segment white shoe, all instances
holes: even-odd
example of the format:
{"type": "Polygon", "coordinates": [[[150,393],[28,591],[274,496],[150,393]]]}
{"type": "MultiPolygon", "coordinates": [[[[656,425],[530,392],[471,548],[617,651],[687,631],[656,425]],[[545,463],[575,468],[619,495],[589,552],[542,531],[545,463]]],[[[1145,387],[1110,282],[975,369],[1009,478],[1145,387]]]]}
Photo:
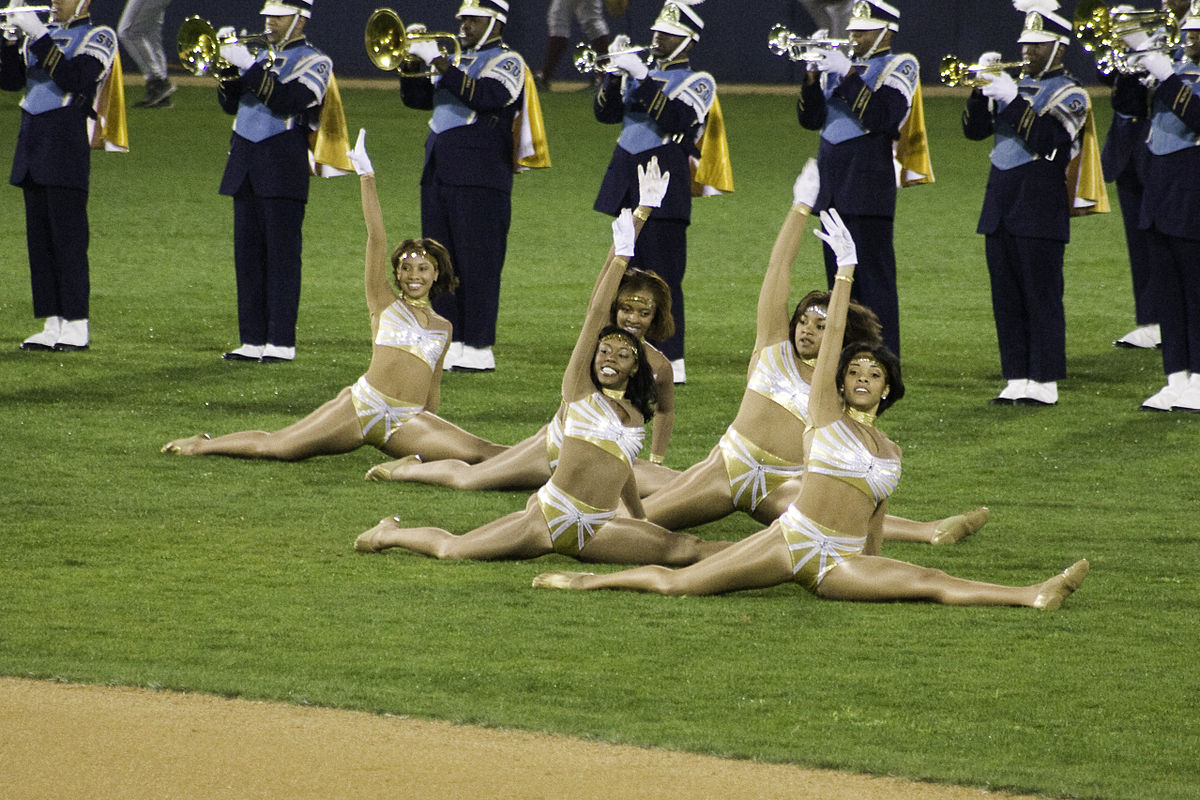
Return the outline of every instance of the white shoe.
{"type": "Polygon", "coordinates": [[[64,320],[58,340],[53,348],[58,351],[73,351],[89,349],[89,330],[88,319],[69,321],[64,320]]]}
{"type": "Polygon", "coordinates": [[[684,384],[686,381],[685,363],[683,358],[672,360],[671,363],[673,374],[673,384],[684,384]]]}
{"type": "Polygon", "coordinates": [[[461,353],[452,368],[455,372],[483,372],[494,371],[495,367],[494,355],[491,347],[477,348],[463,344],[461,348],[461,353]]]}
{"type": "Polygon", "coordinates": [[[998,395],[989,402],[994,405],[1009,405],[1013,404],[1020,398],[1027,396],[1027,387],[1029,383],[1028,379],[1010,379],[998,395]]]}
{"type": "Polygon", "coordinates": [[[1125,348],[1155,349],[1161,345],[1161,332],[1158,324],[1151,324],[1136,328],[1112,343],[1115,347],[1125,348]]]}
{"type": "Polygon", "coordinates": [[[447,371],[452,370],[462,356],[463,346],[462,342],[451,342],[446,350],[443,362],[443,369],[447,371]]]}
{"type": "Polygon", "coordinates": [[[265,348],[261,345],[249,345],[243,344],[234,350],[223,354],[222,358],[226,360],[241,361],[260,361],[265,348]]]}
{"type": "Polygon", "coordinates": [[[1048,406],[1057,404],[1058,395],[1056,382],[1039,382],[1028,380],[1024,396],[1016,398],[1016,403],[1020,405],[1048,406]]]}
{"type": "Polygon", "coordinates": [[[1177,410],[1195,412],[1200,412],[1200,373],[1191,373],[1186,388],[1172,404],[1172,410],[1177,410]]]}
{"type": "Polygon", "coordinates": [[[51,350],[58,342],[64,320],[58,316],[50,316],[45,319],[43,330],[25,339],[20,347],[25,350],[51,350]]]}
{"type": "Polygon", "coordinates": [[[268,344],[262,350],[260,360],[265,363],[269,363],[294,360],[296,355],[296,349],[294,346],[284,347],[268,344]]]}
{"type": "Polygon", "coordinates": [[[1141,409],[1160,411],[1171,411],[1176,402],[1180,400],[1189,385],[1188,373],[1184,370],[1167,375],[1167,385],[1141,404],[1141,409]]]}

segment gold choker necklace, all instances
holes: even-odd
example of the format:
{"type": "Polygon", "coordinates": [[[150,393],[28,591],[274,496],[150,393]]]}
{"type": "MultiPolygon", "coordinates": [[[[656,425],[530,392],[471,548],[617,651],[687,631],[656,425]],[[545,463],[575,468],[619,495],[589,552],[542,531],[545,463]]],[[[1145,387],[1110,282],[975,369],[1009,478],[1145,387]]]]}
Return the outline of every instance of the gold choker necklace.
{"type": "Polygon", "coordinates": [[[404,293],[403,298],[406,303],[413,307],[422,308],[427,308],[431,307],[431,302],[428,296],[417,298],[413,298],[404,293]]]}
{"type": "Polygon", "coordinates": [[[847,416],[865,426],[870,427],[874,427],[874,423],[876,416],[874,413],[862,411],[849,407],[844,410],[847,416]]]}
{"type": "Polygon", "coordinates": [[[800,360],[801,363],[811,368],[815,368],[817,360],[817,357],[807,358],[801,357],[800,360]]]}
{"type": "Polygon", "coordinates": [[[601,388],[602,393],[608,397],[619,400],[625,399],[625,389],[617,389],[601,388]]]}

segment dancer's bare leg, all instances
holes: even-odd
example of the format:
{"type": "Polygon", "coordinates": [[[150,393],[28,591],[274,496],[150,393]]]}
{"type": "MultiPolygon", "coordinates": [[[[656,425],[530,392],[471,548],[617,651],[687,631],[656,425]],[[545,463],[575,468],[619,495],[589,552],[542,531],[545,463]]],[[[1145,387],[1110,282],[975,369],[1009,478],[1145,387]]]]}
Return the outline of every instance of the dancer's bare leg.
{"type": "Polygon", "coordinates": [[[350,452],[363,444],[363,437],[350,396],[350,390],[346,387],[335,397],[299,421],[277,431],[245,431],[209,438],[202,435],[173,441],[162,447],[162,452],[186,455],[222,455],[236,457],[294,461],[314,456],[350,452]]]}
{"type": "Polygon", "coordinates": [[[646,497],[664,488],[682,475],[680,471],[642,459],[636,459],[633,467],[640,495],[646,497]]]}
{"type": "Polygon", "coordinates": [[[655,564],[671,566],[685,566],[717,553],[734,544],[730,542],[705,540],[691,534],[677,533],[645,521],[618,517],[605,524],[580,552],[579,559],[587,562],[621,564],[655,564]]]}
{"type": "Polygon", "coordinates": [[[559,572],[539,574],[533,585],[540,588],[601,589],[619,589],[673,595],[707,595],[774,586],[792,580],[793,574],[788,548],[777,526],[773,525],[690,566],[675,569],[659,566],[648,566],[601,575],[559,572]]]}
{"type": "Polygon", "coordinates": [[[505,489],[537,489],[549,480],[550,472],[546,450],[546,435],[544,426],[539,432],[491,457],[474,464],[454,458],[425,463],[420,459],[409,457],[377,465],[369,470],[366,476],[367,480],[384,480],[418,482],[468,490],[505,489]]]}
{"type": "Polygon", "coordinates": [[[665,488],[648,496],[643,503],[647,520],[670,530],[678,530],[720,519],[732,513],[735,509],[731,498],[728,475],[720,449],[716,446],[705,459],[691,467],[665,488]]]}
{"type": "Polygon", "coordinates": [[[827,573],[818,588],[817,594],[828,599],[869,601],[923,600],[949,605],[1001,605],[1058,608],[1064,599],[1080,585],[1087,574],[1088,562],[1083,560],[1045,582],[1028,586],[1016,587],[972,581],[951,576],[939,570],[875,556],[856,556],[838,565],[827,573]]]}
{"type": "Polygon", "coordinates": [[[419,455],[423,461],[434,461],[444,459],[458,459],[472,464],[504,452],[507,447],[479,437],[436,415],[424,411],[403,424],[381,449],[390,455],[396,456],[419,455]]]}
{"type": "Polygon", "coordinates": [[[935,544],[954,544],[981,529],[987,522],[991,514],[987,507],[980,507],[970,511],[937,521],[921,522],[889,515],[885,517],[883,524],[883,539],[888,540],[935,544]]]}
{"type": "Polygon", "coordinates": [[[360,535],[355,542],[355,549],[361,552],[378,552],[385,549],[397,547],[441,559],[505,560],[531,559],[552,552],[550,537],[535,494],[525,510],[513,513],[461,535],[455,535],[442,529],[431,527],[403,528],[396,517],[385,518],[376,526],[360,535]]]}

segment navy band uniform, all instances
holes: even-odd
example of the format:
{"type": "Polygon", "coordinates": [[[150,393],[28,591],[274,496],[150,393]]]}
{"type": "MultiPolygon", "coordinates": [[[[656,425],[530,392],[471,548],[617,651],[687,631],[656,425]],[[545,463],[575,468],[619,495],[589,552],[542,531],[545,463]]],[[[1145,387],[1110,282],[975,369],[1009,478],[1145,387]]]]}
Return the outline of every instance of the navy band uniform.
{"type": "Polygon", "coordinates": [[[117,40],[111,27],[92,24],[83,3],[83,16],[61,25],[53,21],[42,36],[6,41],[0,49],[0,88],[10,91],[25,90],[10,183],[24,190],[27,240],[34,316],[47,319],[45,329],[22,344],[27,349],[83,349],[89,345],[88,325],[90,298],[88,197],[90,178],[90,146],[89,125],[94,97],[116,54],[117,40]]]}

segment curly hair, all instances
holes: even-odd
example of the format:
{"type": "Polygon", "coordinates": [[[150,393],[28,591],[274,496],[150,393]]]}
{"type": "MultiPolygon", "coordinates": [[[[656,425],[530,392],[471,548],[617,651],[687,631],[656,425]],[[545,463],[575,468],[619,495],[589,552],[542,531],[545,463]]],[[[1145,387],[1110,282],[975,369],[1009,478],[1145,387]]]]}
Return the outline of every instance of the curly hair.
{"type": "Polygon", "coordinates": [[[392,270],[390,281],[398,295],[404,295],[397,276],[400,261],[403,256],[411,253],[427,255],[436,264],[438,275],[429,293],[430,300],[442,294],[452,293],[458,287],[458,281],[448,249],[433,238],[408,238],[399,243],[392,252],[390,260],[392,270]]]}
{"type": "Polygon", "coordinates": [[[844,388],[846,370],[851,360],[857,355],[867,353],[882,365],[886,373],[887,396],[881,398],[876,414],[881,415],[888,408],[904,396],[905,390],[898,357],[885,345],[879,342],[870,342],[854,341],[844,347],[840,355],[836,379],[837,388],[840,394],[844,388]]]}
{"type": "Polygon", "coordinates": [[[619,285],[617,295],[614,299],[610,313],[611,319],[615,322],[620,298],[622,294],[648,294],[654,298],[655,312],[654,317],[646,333],[646,338],[657,341],[668,339],[675,333],[675,323],[672,312],[672,301],[669,287],[663,279],[655,272],[630,266],[626,271],[619,285]]]}
{"type": "MultiPolygon", "coordinates": [[[[882,326],[874,312],[861,304],[851,301],[848,309],[844,341],[853,341],[882,343],[882,326]]],[[[801,317],[808,308],[816,306],[828,309],[830,291],[814,290],[805,295],[797,305],[789,323],[789,338],[795,350],[795,331],[801,317]]]]}
{"type": "MultiPolygon", "coordinates": [[[[636,353],[637,366],[635,370],[628,378],[625,392],[625,396],[642,414],[647,421],[653,417],[657,400],[657,392],[652,371],[646,358],[642,343],[627,331],[615,325],[606,325],[597,336],[597,347],[602,339],[611,336],[620,336],[630,342],[636,353]]],[[[595,372],[595,359],[593,355],[590,371],[593,384],[598,389],[603,389],[595,372]]]]}

